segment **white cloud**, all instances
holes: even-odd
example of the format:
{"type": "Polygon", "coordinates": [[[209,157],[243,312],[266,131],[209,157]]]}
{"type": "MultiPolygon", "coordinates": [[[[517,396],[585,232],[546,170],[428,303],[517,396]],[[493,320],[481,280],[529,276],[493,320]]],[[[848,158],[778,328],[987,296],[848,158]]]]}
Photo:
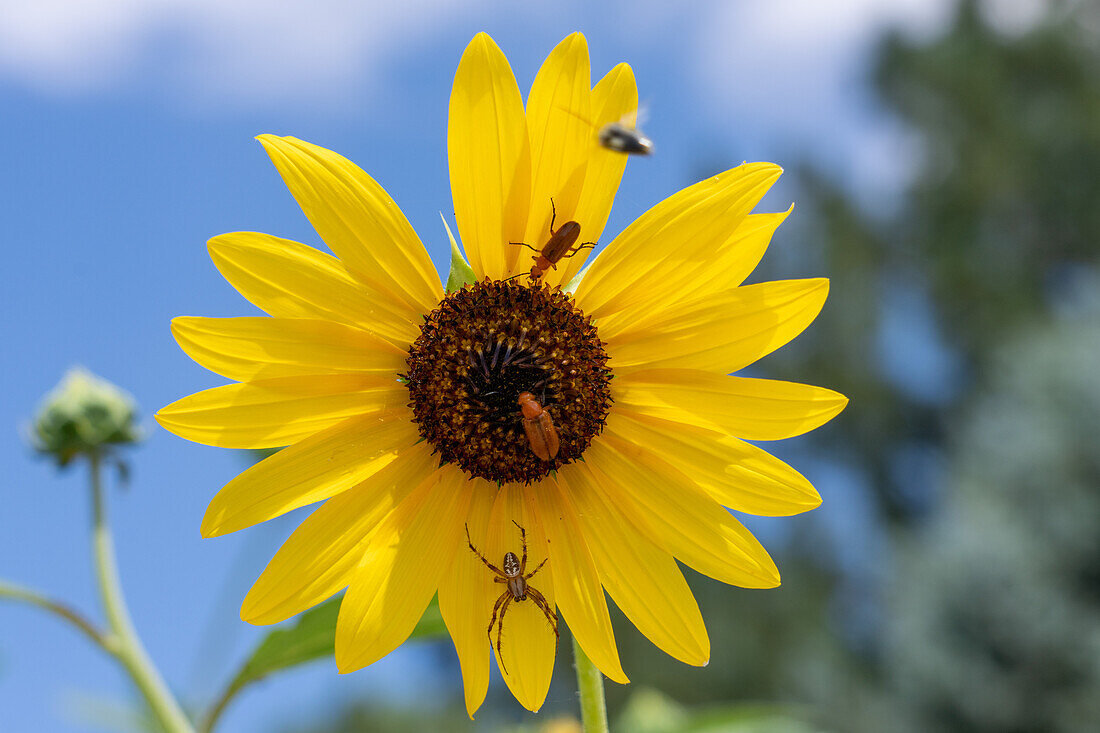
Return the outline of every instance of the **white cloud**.
{"type": "Polygon", "coordinates": [[[745,132],[755,145],[795,144],[829,165],[843,165],[849,169],[840,172],[856,185],[881,187],[883,180],[903,178],[913,153],[913,140],[875,111],[865,78],[872,49],[885,28],[898,27],[909,35],[928,36],[943,28],[955,4],[954,0],[846,0],[837,3],[818,0],[777,0],[773,2],[723,3],[713,6],[713,16],[705,22],[696,58],[697,77],[714,121],[742,130],[741,121],[752,120],[752,129],[745,132]]]}
{"type": "Polygon", "coordinates": [[[138,0],[89,0],[85,2],[67,2],[63,0],[39,0],[35,2],[7,2],[0,4],[0,70],[35,85],[59,89],[81,88],[96,85],[104,79],[115,75],[126,62],[132,50],[130,40],[142,28],[148,26],[162,8],[163,3],[138,0]]]}
{"type": "Polygon", "coordinates": [[[259,99],[326,95],[356,82],[368,82],[371,67],[403,47],[414,45],[477,1],[402,0],[398,2],[375,3],[352,0],[314,0],[310,2],[273,2],[269,0],[6,0],[0,3],[0,74],[35,88],[58,92],[93,91],[110,87],[146,71],[199,97],[259,99]]]}

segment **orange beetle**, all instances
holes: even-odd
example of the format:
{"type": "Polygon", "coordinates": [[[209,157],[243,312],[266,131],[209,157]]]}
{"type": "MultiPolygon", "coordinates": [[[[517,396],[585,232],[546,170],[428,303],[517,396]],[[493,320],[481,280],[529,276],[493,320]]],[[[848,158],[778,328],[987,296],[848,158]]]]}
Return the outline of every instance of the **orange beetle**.
{"type": "Polygon", "coordinates": [[[574,246],[579,236],[581,228],[579,223],[575,221],[568,221],[555,231],[553,227],[556,217],[556,209],[551,201],[553,214],[550,226],[550,238],[541,250],[522,242],[514,242],[510,244],[525,246],[536,252],[529,277],[532,283],[537,282],[547,270],[552,268],[556,269],[556,263],[565,258],[571,257],[584,249],[594,248],[595,243],[588,242],[574,246]]]}
{"type": "Polygon", "coordinates": [[[517,401],[521,409],[523,417],[523,425],[532,451],[543,461],[550,461],[555,458],[559,450],[560,441],[556,429],[550,416],[530,392],[521,392],[517,401]]]}

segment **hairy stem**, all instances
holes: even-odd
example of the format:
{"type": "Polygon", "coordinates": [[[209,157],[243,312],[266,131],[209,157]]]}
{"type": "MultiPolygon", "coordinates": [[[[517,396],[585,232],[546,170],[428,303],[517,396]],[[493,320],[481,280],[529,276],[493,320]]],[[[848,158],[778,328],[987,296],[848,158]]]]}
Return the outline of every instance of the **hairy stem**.
{"type": "Polygon", "coordinates": [[[114,655],[121,662],[140,691],[154,715],[168,733],[193,733],[194,729],[149,658],[135,631],[121,591],[111,533],[108,525],[101,476],[101,458],[94,454],[89,458],[90,478],[93,507],[93,545],[97,578],[105,614],[115,641],[114,655]]]}
{"type": "Polygon", "coordinates": [[[80,613],[65,604],[55,601],[36,591],[0,580],[0,598],[27,603],[53,614],[75,627],[96,644],[113,654],[113,642],[80,613]]]}
{"type": "Polygon", "coordinates": [[[607,720],[606,705],[602,673],[595,666],[584,652],[574,636],[573,641],[574,658],[584,733],[608,733],[609,729],[607,720]]]}

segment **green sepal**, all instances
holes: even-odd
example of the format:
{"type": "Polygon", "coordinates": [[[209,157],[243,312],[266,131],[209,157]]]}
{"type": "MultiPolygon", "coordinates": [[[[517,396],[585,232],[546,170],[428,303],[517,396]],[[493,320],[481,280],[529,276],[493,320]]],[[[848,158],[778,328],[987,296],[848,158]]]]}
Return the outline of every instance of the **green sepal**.
{"type": "Polygon", "coordinates": [[[440,214],[451,244],[451,266],[446,285],[446,293],[457,291],[468,284],[476,283],[477,278],[471,267],[462,254],[446,220],[440,214]]]}
{"type": "Polygon", "coordinates": [[[590,268],[592,263],[590,261],[583,269],[576,274],[562,290],[566,293],[572,295],[590,268]]]}

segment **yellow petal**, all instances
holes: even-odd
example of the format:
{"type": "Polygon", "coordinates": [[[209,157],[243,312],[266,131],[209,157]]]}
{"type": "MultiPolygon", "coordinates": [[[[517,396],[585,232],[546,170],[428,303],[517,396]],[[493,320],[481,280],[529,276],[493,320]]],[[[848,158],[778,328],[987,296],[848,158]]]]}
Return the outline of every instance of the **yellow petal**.
{"type": "Polygon", "coordinates": [[[401,450],[394,461],[374,475],[351,489],[328,500],[308,517],[291,535],[274,556],[245,597],[241,610],[241,619],[254,624],[269,624],[281,622],[325,600],[347,586],[365,551],[371,532],[416,487],[426,480],[433,481],[438,461],[425,442],[401,450]]]}
{"type": "Polygon", "coordinates": [[[601,328],[600,335],[606,340],[612,368],[618,370],[636,370],[668,367],[705,370],[725,374],[739,370],[786,344],[805,329],[819,313],[828,293],[828,279],[806,279],[770,282],[741,287],[721,294],[691,301],[664,311],[658,319],[640,321],[632,324],[629,330],[612,336],[601,328]]]}
{"type": "MultiPolygon", "coordinates": [[[[492,640],[495,648],[499,637],[501,651],[497,656],[498,666],[507,685],[520,704],[532,712],[537,712],[545,701],[552,675],[556,648],[556,638],[546,617],[532,599],[519,602],[508,602],[502,625],[493,634],[492,640]]],[[[477,548],[499,568],[505,553],[510,551],[522,558],[523,539],[516,524],[525,529],[528,558],[525,568],[528,575],[548,556],[547,538],[536,511],[525,500],[522,485],[506,484],[499,489],[491,514],[484,547],[477,548]]],[[[555,589],[552,574],[545,565],[527,584],[544,595],[551,609],[555,609],[555,589]]],[[[505,584],[495,584],[494,589],[498,598],[505,591],[505,584]]],[[[482,582],[492,584],[492,573],[486,569],[482,582]]]]}
{"type": "Polygon", "coordinates": [[[250,449],[286,446],[355,415],[394,409],[408,402],[408,390],[394,378],[356,374],[336,374],[280,378],[221,386],[191,395],[162,408],[155,416],[159,424],[176,435],[203,444],[227,448],[250,449]]]}
{"type": "Polygon", "coordinates": [[[437,473],[438,483],[425,482],[395,508],[379,525],[372,535],[340,608],[335,637],[336,665],[343,674],[373,663],[398,647],[409,637],[438,588],[439,580],[448,565],[443,561],[453,550],[468,508],[473,484],[457,471],[437,473]]]}
{"type": "Polygon", "coordinates": [[[715,251],[734,235],[743,220],[781,174],[783,169],[769,163],[753,163],[743,165],[684,189],[651,208],[611,242],[591,266],[576,291],[577,301],[587,314],[602,318],[647,301],[663,302],[668,294],[681,292],[692,283],[690,274],[708,268],[713,264],[715,251]]]}
{"type": "Polygon", "coordinates": [[[435,306],[443,295],[439,276],[422,244],[400,209],[385,190],[358,166],[336,153],[296,138],[261,135],[257,139],[262,143],[290,191],[321,238],[354,276],[394,303],[404,303],[413,315],[426,314],[435,306]]]}
{"type": "Polygon", "coordinates": [[[693,294],[685,293],[684,299],[718,293],[740,286],[756,267],[765,253],[776,230],[786,219],[794,208],[793,204],[786,212],[751,214],[744,219],[731,236],[715,253],[711,266],[698,270],[691,281],[693,294]]]}
{"type": "Polygon", "coordinates": [[[466,518],[470,539],[463,532],[447,555],[454,557],[450,567],[440,580],[438,594],[440,612],[456,648],[462,673],[466,709],[471,718],[485,699],[489,680],[489,643],[487,629],[493,605],[503,589],[502,585],[485,581],[492,574],[470,548],[470,541],[479,549],[484,547],[491,511],[497,495],[497,487],[481,479],[472,480],[472,498],[466,518]]]}
{"type": "Polygon", "coordinates": [[[588,448],[585,455],[587,465],[602,477],[600,484],[610,501],[635,507],[647,535],[678,559],[702,573],[726,583],[749,588],[773,587],[779,585],[779,573],[768,554],[755,538],[726,510],[704,492],[687,476],[657,458],[648,450],[605,434],[588,448]]]}
{"type": "Polygon", "coordinates": [[[829,389],[784,381],[736,377],[686,369],[653,369],[630,373],[613,382],[613,396],[616,403],[644,414],[676,422],[708,428],[749,440],[776,440],[790,438],[813,430],[836,416],[847,405],[847,398],[829,389]]]}
{"type": "MultiPolygon", "coordinates": [[[[621,62],[599,82],[592,91],[592,124],[589,134],[589,156],[583,187],[574,218],[581,226],[581,241],[598,242],[602,235],[629,156],[604,149],[598,143],[598,132],[605,124],[636,116],[638,96],[634,73],[629,65],[621,62]]],[[[549,284],[569,283],[582,268],[592,251],[586,248],[559,263],[558,270],[552,270],[543,277],[549,284]]]]}
{"type": "Polygon", "coordinates": [[[486,33],[478,33],[467,47],[458,66],[450,100],[448,134],[448,157],[454,210],[460,236],[472,268],[479,277],[503,278],[507,243],[523,241],[531,189],[531,161],[526,119],[518,86],[507,60],[493,40],[486,33]]]}
{"type": "Polygon", "coordinates": [[[271,519],[299,507],[329,498],[368,478],[393,460],[398,451],[416,443],[419,439],[410,410],[402,408],[390,412],[374,413],[349,419],[314,435],[269,457],[240,474],[226,485],[212,500],[203,519],[201,530],[203,537],[219,536],[271,519]]]}
{"type": "Polygon", "coordinates": [[[589,551],[576,509],[570,499],[551,477],[534,486],[525,486],[525,494],[529,503],[537,507],[552,553],[552,560],[549,567],[553,575],[557,602],[572,634],[595,665],[612,680],[624,684],[629,682],[621,666],[603,590],[595,564],[589,551]]]}
{"type": "MultiPolygon", "coordinates": [[[[556,209],[555,227],[574,219],[584,182],[588,158],[592,147],[590,66],[587,43],[582,33],[573,33],[558,44],[549,55],[534,80],[528,100],[526,112],[531,148],[531,200],[525,235],[522,241],[540,249],[549,237],[552,216],[552,208],[556,209]]],[[[507,261],[510,275],[530,267],[514,267],[525,249],[509,245],[507,261]]]]}
{"type": "Polygon", "coordinates": [[[235,232],[214,237],[207,243],[210,256],[221,273],[244,297],[271,315],[282,318],[301,318],[330,320],[370,331],[401,348],[407,347],[417,336],[419,330],[408,309],[352,277],[338,259],[304,244],[254,232],[235,232]]]}
{"type": "Polygon", "coordinates": [[[319,320],[257,317],[219,318],[194,317],[178,317],[172,320],[172,333],[180,347],[198,364],[229,379],[240,381],[319,374],[350,373],[374,374],[392,377],[404,370],[405,352],[370,333],[334,322],[319,320]]]}
{"type": "Polygon", "coordinates": [[[821,497],[809,481],[797,471],[760,448],[714,431],[641,415],[619,405],[607,419],[605,433],[650,451],[676,469],[689,476],[718,503],[740,512],[766,516],[789,516],[814,509],[821,504],[821,497]]]}
{"type": "Polygon", "coordinates": [[[674,558],[636,530],[637,521],[625,513],[623,508],[608,501],[591,472],[584,463],[579,463],[558,474],[558,480],[574,502],[587,544],[604,586],[616,604],[638,629],[665,652],[686,663],[698,666],[706,665],[710,657],[710,642],[697,604],[674,558]]]}
{"type": "Polygon", "coordinates": [[[632,323],[658,315],[661,311],[690,300],[698,300],[739,287],[761,260],[775,231],[791,212],[793,206],[788,211],[775,214],[751,214],[746,216],[727,241],[717,248],[711,257],[697,262],[695,267],[682,266],[668,273],[670,286],[675,282],[682,283],[680,288],[666,287],[661,299],[654,298],[632,304],[630,308],[602,320],[601,329],[609,334],[627,330],[632,323]]]}

